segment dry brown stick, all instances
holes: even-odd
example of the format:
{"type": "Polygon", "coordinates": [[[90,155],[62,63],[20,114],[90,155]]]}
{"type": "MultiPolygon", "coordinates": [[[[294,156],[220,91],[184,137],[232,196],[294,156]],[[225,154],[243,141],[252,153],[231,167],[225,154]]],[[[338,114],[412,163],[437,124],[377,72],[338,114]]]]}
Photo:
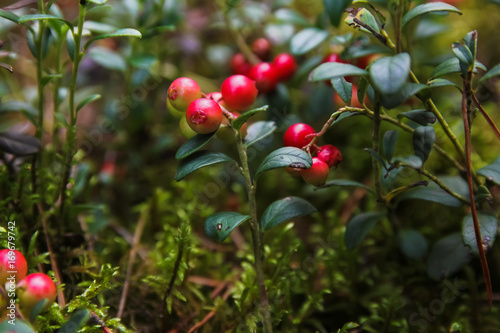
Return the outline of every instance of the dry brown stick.
{"type": "Polygon", "coordinates": [[[41,219],[45,237],[46,244],[48,249],[51,266],[57,280],[56,284],[57,288],[57,295],[58,303],[61,308],[64,308],[66,304],[64,295],[63,291],[61,287],[62,283],[62,276],[58,266],[55,253],[53,249],[50,237],[48,231],[49,233],[47,222],[47,218],[44,214],[42,205],[39,202],[37,205],[41,219]]]}
{"type": "Polygon", "coordinates": [[[147,219],[145,213],[141,213],[134,235],[132,245],[130,252],[129,260],[126,273],[126,277],[119,305],[119,309],[117,314],[117,318],[121,318],[124,311],[130,284],[130,280],[132,273],[133,266],[137,253],[137,249],[139,245],[140,241],[147,219]]]}

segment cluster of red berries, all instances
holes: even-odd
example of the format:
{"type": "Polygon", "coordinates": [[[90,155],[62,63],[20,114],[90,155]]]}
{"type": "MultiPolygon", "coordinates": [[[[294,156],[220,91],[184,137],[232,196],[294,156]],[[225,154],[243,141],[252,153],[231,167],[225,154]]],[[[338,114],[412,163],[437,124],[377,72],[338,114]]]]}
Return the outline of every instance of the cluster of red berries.
{"type": "MultiPolygon", "coordinates": [[[[342,159],[342,155],[338,148],[333,145],[330,144],[317,147],[313,145],[310,150],[312,153],[316,153],[316,156],[312,158],[313,163],[310,169],[286,168],[287,172],[293,176],[302,176],[304,181],[315,186],[319,186],[324,185],[328,177],[330,168],[338,165],[342,159]]],[[[303,123],[298,123],[290,126],[284,134],[284,146],[288,146],[300,148],[304,148],[310,144],[316,134],[314,130],[310,125],[303,123]]]]}
{"type": "Polygon", "coordinates": [[[231,68],[234,74],[244,75],[256,81],[256,86],[260,93],[267,93],[273,91],[279,82],[287,81],[293,76],[297,68],[297,65],[293,56],[288,53],[282,53],[275,56],[272,62],[268,62],[271,54],[271,44],[266,38],[258,38],[252,45],[252,51],[261,61],[260,63],[253,65],[248,61],[242,53],[238,53],[233,56],[230,62],[231,68]]]}
{"type": "Polygon", "coordinates": [[[6,320],[7,321],[15,320],[18,314],[29,321],[32,312],[39,302],[46,300],[40,312],[47,310],[55,301],[57,292],[55,284],[50,277],[42,273],[35,273],[27,275],[28,268],[26,260],[22,253],[16,250],[2,249],[0,253],[0,321],[6,320]],[[15,295],[17,295],[18,302],[16,306],[15,295]]]}
{"type": "MultiPolygon", "coordinates": [[[[228,122],[227,118],[228,114],[236,119],[240,115],[239,111],[245,110],[253,104],[257,98],[258,92],[255,81],[243,75],[233,75],[225,79],[222,84],[220,92],[213,92],[206,95],[202,93],[198,84],[192,79],[184,77],[179,78],[173,81],[168,90],[167,105],[170,110],[182,116],[180,126],[184,136],[188,138],[198,134],[209,134],[217,131],[218,137],[226,142],[233,142],[234,136],[227,126],[228,122]],[[186,125],[191,131],[191,133],[186,133],[186,125]],[[227,111],[224,117],[224,111],[227,111]]],[[[239,130],[243,133],[245,130],[245,125],[239,130]]]]}

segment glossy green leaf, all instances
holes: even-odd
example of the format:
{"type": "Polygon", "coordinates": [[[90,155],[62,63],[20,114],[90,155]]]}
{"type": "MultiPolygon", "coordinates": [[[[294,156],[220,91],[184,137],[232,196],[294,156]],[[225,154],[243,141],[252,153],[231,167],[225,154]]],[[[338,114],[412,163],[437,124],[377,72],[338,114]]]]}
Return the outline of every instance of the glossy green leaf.
{"type": "Polygon", "coordinates": [[[387,47],[379,44],[367,44],[369,45],[353,43],[353,45],[349,45],[342,53],[342,59],[348,59],[359,58],[373,54],[392,54],[391,50],[387,47]]]}
{"type": "Polygon", "coordinates": [[[352,89],[352,83],[348,82],[342,77],[336,77],[330,80],[334,89],[339,95],[344,102],[348,105],[351,105],[352,89]]]}
{"type": "Polygon", "coordinates": [[[331,187],[335,186],[348,187],[361,187],[366,189],[371,192],[373,192],[373,190],[369,187],[361,183],[355,181],[344,179],[335,179],[337,180],[332,180],[327,182],[323,185],[319,187],[318,187],[314,189],[319,189],[331,187]]]}
{"type": "Polygon", "coordinates": [[[383,152],[384,157],[389,161],[392,159],[397,142],[399,134],[400,133],[396,130],[390,130],[384,133],[382,144],[383,152]]]}
{"type": "Polygon", "coordinates": [[[335,77],[352,76],[367,75],[368,72],[353,65],[349,64],[340,63],[332,62],[328,62],[320,65],[311,72],[309,76],[309,80],[314,82],[318,81],[329,80],[335,77]]]}
{"type": "Polygon", "coordinates": [[[460,91],[460,87],[455,83],[449,80],[445,79],[435,78],[437,79],[430,80],[428,83],[429,86],[434,88],[435,87],[452,86],[458,88],[460,91]]]}
{"type": "Polygon", "coordinates": [[[331,23],[333,26],[338,27],[340,23],[345,10],[352,2],[352,0],[323,0],[324,5],[326,13],[327,13],[331,23]]]}
{"type": "Polygon", "coordinates": [[[419,126],[414,130],[413,135],[413,144],[414,154],[420,158],[424,162],[426,161],[431,151],[434,144],[436,138],[436,134],[434,128],[430,126],[419,126]]]}
{"type": "Polygon", "coordinates": [[[348,250],[353,250],[360,245],[365,238],[369,232],[375,225],[378,221],[382,219],[386,214],[385,212],[367,212],[358,215],[351,219],[349,223],[347,224],[346,229],[344,241],[346,246],[348,250]]]}
{"type": "Polygon", "coordinates": [[[247,111],[246,112],[242,114],[232,122],[232,126],[236,129],[239,130],[244,123],[254,115],[261,112],[265,112],[269,107],[270,106],[266,105],[265,106],[247,111]]]}
{"type": "Polygon", "coordinates": [[[482,168],[478,170],[477,169],[477,173],[485,177],[496,184],[500,185],[500,158],[497,158],[493,163],[482,168]]]}
{"type": "Polygon", "coordinates": [[[220,242],[224,241],[235,228],[244,222],[250,219],[251,217],[247,215],[243,215],[236,212],[220,212],[212,215],[207,218],[205,222],[205,231],[207,235],[210,239],[215,241],[220,242]]]}
{"type": "Polygon", "coordinates": [[[25,23],[30,21],[41,20],[55,20],[60,21],[64,23],[72,30],[73,30],[73,24],[70,22],[62,18],[55,16],[47,14],[30,14],[28,15],[24,15],[20,17],[19,18],[18,22],[21,23],[25,23]]]}
{"type": "Polygon", "coordinates": [[[358,100],[359,101],[363,104],[364,100],[365,102],[365,97],[368,91],[368,89],[370,86],[368,80],[364,77],[360,77],[358,80],[357,92],[357,96],[358,100]]]}
{"type": "Polygon", "coordinates": [[[294,10],[287,8],[280,8],[274,12],[274,18],[279,21],[289,23],[291,23],[303,26],[311,26],[311,23],[301,14],[295,10],[294,10]]]}
{"type": "Polygon", "coordinates": [[[73,34],[69,31],[68,31],[66,35],[66,45],[69,57],[70,57],[71,61],[74,61],[76,47],[73,34]]]}
{"type": "Polygon", "coordinates": [[[419,232],[415,230],[409,229],[401,230],[398,236],[398,240],[399,246],[402,252],[408,257],[414,259],[419,259],[423,258],[426,254],[428,250],[428,245],[427,241],[423,235],[419,232]]]}
{"type": "Polygon", "coordinates": [[[432,2],[417,6],[412,9],[405,14],[402,19],[401,24],[403,29],[411,20],[421,15],[433,12],[454,12],[460,14],[462,12],[455,7],[450,5],[443,2],[432,2]]]}
{"type": "Polygon", "coordinates": [[[368,152],[384,169],[387,169],[387,165],[383,158],[375,151],[373,149],[369,148],[365,148],[364,150],[368,152]]]}
{"type": "MultiPolygon", "coordinates": [[[[478,213],[478,220],[480,229],[481,237],[481,243],[488,248],[487,249],[491,248],[495,241],[499,222],[498,218],[493,215],[482,213],[478,213]]],[[[463,219],[462,224],[462,235],[465,245],[469,247],[473,253],[477,255],[478,251],[475,234],[474,232],[473,219],[471,213],[463,219]]]]}
{"type": "Polygon", "coordinates": [[[474,59],[472,54],[470,50],[466,45],[458,43],[453,43],[452,46],[452,50],[457,58],[462,62],[468,66],[472,66],[473,62],[474,64],[474,59]]]}
{"type": "Polygon", "coordinates": [[[433,124],[436,122],[436,118],[434,114],[431,112],[424,109],[419,109],[421,110],[414,110],[400,113],[400,114],[396,117],[401,118],[405,117],[419,124],[420,125],[425,126],[429,124],[433,124]]]}
{"type": "Polygon", "coordinates": [[[459,233],[454,233],[438,241],[433,247],[429,256],[427,264],[427,272],[430,277],[436,280],[443,279],[452,275],[459,271],[470,259],[470,249],[464,245],[461,234],[459,233]]]}
{"type": "Polygon", "coordinates": [[[125,60],[122,55],[109,49],[102,47],[93,47],[87,54],[89,58],[90,58],[103,67],[107,69],[120,71],[122,72],[126,71],[127,65],[125,60]]]}
{"type": "MultiPolygon", "coordinates": [[[[458,58],[454,57],[443,62],[437,66],[435,68],[431,75],[431,78],[435,78],[448,74],[455,73],[459,73],[461,72],[460,61],[458,58]]],[[[475,64],[474,73],[477,73],[477,68],[481,69],[486,70],[486,69],[483,64],[476,60],[475,64]]]]}
{"type": "Polygon", "coordinates": [[[424,84],[421,84],[405,82],[400,90],[395,93],[382,95],[381,102],[384,107],[388,109],[392,109],[402,104],[407,100],[413,96],[414,96],[423,90],[428,88],[428,86],[424,84]]]}
{"type": "Polygon", "coordinates": [[[429,187],[419,187],[408,191],[397,197],[398,201],[400,201],[412,199],[416,199],[434,202],[447,206],[454,207],[458,207],[462,206],[461,201],[439,188],[429,187]]]}
{"type": "Polygon", "coordinates": [[[490,79],[496,76],[500,75],[500,64],[497,64],[486,73],[479,79],[478,84],[490,79]]]}
{"type": "Polygon", "coordinates": [[[249,125],[247,129],[247,133],[245,137],[243,142],[245,147],[248,147],[269,136],[277,129],[276,123],[273,121],[259,121],[249,125]]]}
{"type": "Polygon", "coordinates": [[[276,150],[270,153],[262,162],[257,169],[255,175],[256,179],[262,172],[278,168],[287,167],[294,167],[308,169],[312,166],[312,158],[303,150],[298,148],[292,147],[284,147],[276,150]]]}
{"type": "Polygon", "coordinates": [[[403,86],[407,79],[410,72],[410,65],[411,61],[410,56],[406,53],[402,53],[391,57],[380,58],[372,63],[369,68],[371,79],[377,90],[383,94],[393,94],[399,91],[403,86]]]}
{"type": "Polygon", "coordinates": [[[477,60],[476,59],[477,51],[477,31],[472,31],[468,33],[467,33],[463,40],[464,40],[465,44],[471,53],[473,61],[477,60]]]}
{"type": "Polygon", "coordinates": [[[142,34],[138,31],[134,29],[128,28],[124,28],[126,29],[120,29],[112,33],[102,34],[94,37],[88,40],[85,44],[83,48],[84,50],[87,49],[89,45],[98,40],[109,38],[126,37],[131,37],[142,38],[142,34]]]}
{"type": "Polygon", "coordinates": [[[346,118],[353,116],[364,115],[364,113],[359,112],[355,112],[347,111],[346,112],[342,112],[331,124],[330,126],[332,126],[336,124],[346,118]]]}
{"type": "Polygon", "coordinates": [[[206,145],[214,136],[216,132],[206,134],[198,134],[193,137],[182,145],[177,151],[175,157],[177,159],[182,159],[187,157],[200,149],[206,145]]]}
{"type": "Polygon", "coordinates": [[[12,154],[18,156],[22,156],[34,154],[38,152],[40,148],[40,141],[36,138],[32,136],[16,132],[4,132],[0,134],[0,151],[12,154]]]}
{"type": "Polygon", "coordinates": [[[4,18],[11,21],[15,23],[19,23],[19,16],[16,15],[16,14],[0,9],[0,17],[4,18]]]}
{"type": "Polygon", "coordinates": [[[290,49],[292,54],[297,55],[301,55],[306,53],[315,48],[325,41],[328,37],[328,32],[324,30],[316,28],[310,27],[302,30],[292,37],[290,44],[290,49]]]}
{"type": "Polygon", "coordinates": [[[224,162],[235,162],[233,159],[224,154],[217,152],[203,151],[199,151],[195,153],[184,159],[180,162],[176,172],[175,179],[176,181],[180,181],[189,174],[201,168],[212,165],[224,162]]]}
{"type": "Polygon", "coordinates": [[[266,208],[261,218],[260,225],[262,231],[266,231],[279,224],[302,216],[308,215],[317,211],[315,207],[307,201],[301,198],[291,196],[274,202],[266,208]]]}
{"type": "Polygon", "coordinates": [[[99,94],[93,94],[87,97],[83,100],[77,105],[76,109],[77,113],[79,111],[86,105],[101,98],[101,95],[99,94]]]}
{"type": "Polygon", "coordinates": [[[73,333],[79,330],[84,327],[85,324],[89,321],[90,317],[90,311],[85,309],[84,310],[80,310],[73,314],[72,315],[68,321],[58,330],[58,333],[73,333]]]}
{"type": "Polygon", "coordinates": [[[408,167],[410,167],[414,169],[420,169],[423,165],[422,159],[421,158],[417,156],[411,155],[412,156],[402,157],[396,157],[393,162],[398,162],[403,164],[408,167]]]}

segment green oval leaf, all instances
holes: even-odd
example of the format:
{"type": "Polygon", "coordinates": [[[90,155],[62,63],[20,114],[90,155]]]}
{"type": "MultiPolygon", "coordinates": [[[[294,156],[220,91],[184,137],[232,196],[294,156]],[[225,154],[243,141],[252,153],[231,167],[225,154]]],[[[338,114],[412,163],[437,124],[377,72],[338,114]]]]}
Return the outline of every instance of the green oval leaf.
{"type": "Polygon", "coordinates": [[[453,43],[452,46],[452,50],[457,58],[462,62],[468,66],[472,66],[473,62],[474,64],[474,59],[470,49],[465,45],[463,44],[457,43],[453,43]]]}
{"type": "Polygon", "coordinates": [[[371,192],[373,192],[373,190],[369,187],[361,183],[355,181],[344,179],[335,179],[337,180],[332,180],[327,182],[323,185],[319,187],[316,187],[315,190],[329,187],[338,186],[355,187],[361,187],[366,189],[371,192]]]}
{"type": "Polygon", "coordinates": [[[180,181],[189,174],[198,169],[208,166],[224,162],[235,162],[233,159],[224,154],[217,152],[203,151],[199,151],[182,160],[179,165],[176,172],[175,179],[176,181],[180,181]]]}
{"type": "Polygon", "coordinates": [[[399,246],[402,252],[408,257],[414,259],[420,259],[424,257],[428,250],[428,244],[424,236],[419,232],[415,230],[410,229],[406,229],[401,231],[398,236],[398,240],[399,246]]]}
{"type": "Polygon", "coordinates": [[[328,32],[324,30],[316,28],[306,28],[302,30],[292,37],[290,44],[290,49],[292,54],[296,55],[300,55],[304,54],[313,49],[319,45],[328,38],[328,32]]]}
{"type": "Polygon", "coordinates": [[[500,185],[500,158],[497,158],[493,163],[482,168],[478,170],[477,169],[477,173],[485,177],[496,184],[500,185]]]}
{"type": "Polygon", "coordinates": [[[251,217],[247,215],[243,215],[236,212],[220,212],[209,216],[205,222],[205,231],[208,237],[214,241],[221,242],[225,240],[234,229],[242,223],[250,219],[251,217]]]}
{"type": "Polygon", "coordinates": [[[87,97],[83,100],[77,105],[76,110],[77,112],[81,109],[86,105],[101,98],[101,95],[99,94],[94,94],[87,97]]]}
{"type": "Polygon", "coordinates": [[[346,229],[344,241],[346,246],[348,250],[353,250],[360,245],[365,238],[369,232],[379,220],[383,218],[387,214],[384,212],[367,212],[358,215],[351,219],[349,223],[347,224],[346,229]]]}
{"type": "Polygon", "coordinates": [[[348,82],[342,77],[336,77],[331,80],[332,85],[334,89],[339,95],[344,102],[348,105],[351,105],[352,89],[352,84],[348,82]]]}
{"type": "Polygon", "coordinates": [[[457,13],[461,15],[461,11],[455,7],[445,3],[441,2],[434,2],[420,5],[412,9],[403,16],[401,23],[403,29],[410,21],[419,16],[425,14],[433,12],[453,12],[457,13]]]}
{"type": "MultiPolygon", "coordinates": [[[[495,216],[483,213],[478,213],[478,220],[480,229],[481,237],[482,238],[481,243],[489,249],[493,244],[496,238],[497,231],[498,227],[498,220],[495,216]]],[[[463,219],[462,224],[462,233],[463,241],[471,250],[473,254],[478,255],[478,250],[474,231],[473,220],[471,213],[463,219]]]]}
{"type": "Polygon", "coordinates": [[[341,21],[341,19],[344,14],[345,9],[352,3],[352,0],[323,0],[325,8],[331,23],[333,26],[338,27],[341,21]]]}
{"type": "MultiPolygon", "coordinates": [[[[453,73],[459,73],[461,72],[460,61],[458,58],[454,57],[443,62],[437,66],[436,67],[432,73],[431,76],[432,79],[448,74],[453,73]]],[[[474,73],[477,73],[477,68],[481,69],[486,70],[486,69],[483,64],[482,65],[479,61],[475,61],[475,64],[474,73]]]]}
{"type": "Polygon", "coordinates": [[[73,24],[70,22],[62,18],[55,16],[47,14],[30,14],[28,15],[24,15],[20,17],[19,18],[18,23],[25,23],[30,21],[41,20],[55,20],[60,21],[66,24],[70,29],[71,30],[73,30],[73,24]]]}
{"type": "Polygon", "coordinates": [[[134,29],[128,28],[124,28],[126,29],[120,29],[112,33],[102,34],[94,37],[88,40],[85,44],[83,50],[87,49],[89,45],[98,40],[103,39],[109,38],[126,37],[133,37],[142,38],[142,34],[138,31],[134,29]]]}
{"type": "Polygon", "coordinates": [[[0,17],[4,18],[11,21],[15,23],[19,23],[19,16],[16,15],[16,14],[0,9],[0,17]]]}
{"type": "Polygon", "coordinates": [[[240,130],[241,126],[249,119],[254,115],[260,112],[264,112],[265,111],[270,107],[267,105],[265,106],[247,111],[246,112],[242,114],[232,122],[232,125],[235,129],[240,130]]]}
{"type": "Polygon", "coordinates": [[[369,73],[362,69],[350,64],[339,63],[333,62],[328,62],[320,65],[311,72],[309,76],[309,81],[314,81],[312,82],[327,80],[337,77],[348,76],[353,76],[366,75],[369,73]]]}
{"type": "Polygon", "coordinates": [[[383,139],[382,145],[384,157],[389,161],[392,159],[396,145],[398,139],[399,133],[397,130],[392,130],[388,131],[384,134],[383,139]]]}
{"type": "Polygon", "coordinates": [[[441,79],[437,78],[438,79],[435,79],[428,81],[428,85],[433,88],[435,87],[452,86],[458,88],[460,91],[460,87],[455,83],[449,80],[445,79],[441,79]]]}
{"type": "Polygon", "coordinates": [[[500,75],[500,64],[497,64],[480,78],[478,82],[478,84],[490,79],[496,76],[500,75]]]}
{"type": "Polygon", "coordinates": [[[312,158],[303,150],[298,148],[292,147],[284,147],[276,150],[270,153],[262,162],[257,169],[255,176],[257,178],[262,172],[277,168],[288,167],[292,166],[293,167],[308,169],[312,166],[312,158]]]}
{"type": "Polygon", "coordinates": [[[277,128],[275,121],[259,121],[249,125],[247,129],[247,133],[245,138],[243,142],[245,147],[248,147],[265,138],[272,134],[277,128]]]}
{"type": "Polygon", "coordinates": [[[355,8],[348,10],[349,14],[344,21],[347,24],[355,28],[359,28],[360,30],[373,35],[374,33],[379,34],[380,32],[380,28],[375,18],[369,10],[365,8],[355,8]]]}
{"type": "Polygon", "coordinates": [[[400,113],[400,114],[396,117],[401,118],[405,117],[419,124],[419,125],[426,126],[427,124],[431,124],[435,123],[436,119],[435,115],[431,112],[424,109],[419,109],[421,110],[414,110],[400,113]]]}
{"type": "Polygon", "coordinates": [[[177,151],[175,157],[177,159],[182,159],[187,157],[200,149],[206,145],[213,137],[216,132],[206,134],[198,134],[193,137],[181,146],[177,151]]]}
{"type": "Polygon", "coordinates": [[[371,64],[369,70],[371,79],[376,89],[383,94],[393,94],[397,92],[402,88],[408,77],[410,70],[411,59],[408,53],[402,53],[397,55],[378,59],[371,64]]]}
{"type": "Polygon", "coordinates": [[[4,132],[0,134],[0,150],[18,156],[22,156],[34,154],[38,152],[40,148],[40,141],[35,137],[15,132],[4,132]]]}
{"type": "Polygon", "coordinates": [[[423,90],[428,88],[428,86],[424,84],[419,84],[415,83],[405,82],[400,90],[395,93],[387,94],[382,95],[381,101],[382,105],[388,109],[394,108],[400,105],[410,98],[423,90]]]}
{"type": "Polygon", "coordinates": [[[375,151],[373,149],[369,148],[365,148],[364,150],[368,152],[384,169],[387,169],[387,165],[383,158],[375,151]]]}
{"type": "Polygon", "coordinates": [[[430,126],[419,126],[414,130],[413,135],[413,142],[414,154],[422,159],[423,164],[427,159],[431,151],[436,138],[436,134],[434,128],[430,126]]]}
{"type": "Polygon", "coordinates": [[[427,264],[427,272],[430,277],[437,280],[445,278],[459,271],[470,259],[469,248],[464,245],[461,234],[459,233],[454,233],[438,241],[433,247],[429,256],[427,264]]]}
{"type": "Polygon", "coordinates": [[[434,188],[430,186],[426,187],[418,187],[414,189],[404,192],[402,195],[398,196],[398,201],[400,201],[412,199],[416,199],[434,202],[447,206],[454,207],[459,207],[462,205],[461,201],[452,196],[443,190],[438,188],[434,188]]]}
{"type": "Polygon", "coordinates": [[[83,327],[88,321],[90,318],[90,311],[89,311],[85,309],[84,310],[80,310],[73,314],[69,320],[58,330],[58,333],[72,333],[77,331],[83,327]]]}
{"type": "Polygon", "coordinates": [[[315,207],[307,201],[301,198],[291,196],[274,202],[265,210],[261,218],[260,226],[262,231],[266,231],[279,224],[286,221],[313,213],[317,211],[315,207]]]}

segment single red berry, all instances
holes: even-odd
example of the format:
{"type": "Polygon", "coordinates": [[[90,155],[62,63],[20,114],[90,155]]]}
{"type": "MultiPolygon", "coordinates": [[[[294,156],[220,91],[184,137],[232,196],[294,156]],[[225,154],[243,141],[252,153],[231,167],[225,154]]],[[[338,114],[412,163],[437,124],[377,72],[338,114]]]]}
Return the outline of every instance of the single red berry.
{"type": "Polygon", "coordinates": [[[285,81],[291,78],[294,74],[296,70],[297,65],[293,56],[287,53],[281,53],[275,57],[273,61],[273,65],[277,73],[279,81],[285,81]]]}
{"type": "Polygon", "coordinates": [[[27,266],[27,262],[23,254],[17,250],[2,249],[0,252],[0,286],[4,286],[7,281],[11,281],[17,283],[26,276],[28,268],[27,266]],[[15,280],[7,280],[12,274],[15,278],[15,280]],[[16,272],[14,273],[7,273],[9,272],[16,272]]]}
{"type": "Polygon", "coordinates": [[[206,134],[214,132],[218,129],[222,121],[223,116],[222,111],[218,103],[210,99],[205,98],[201,98],[192,102],[189,106],[186,112],[186,120],[190,128],[199,134],[206,134]]]}
{"type": "Polygon", "coordinates": [[[276,70],[271,63],[263,62],[252,67],[251,71],[249,73],[250,78],[256,81],[256,85],[259,92],[266,93],[274,90],[278,82],[278,74],[276,70]]]}
{"type": "Polygon", "coordinates": [[[271,49],[272,47],[270,41],[265,38],[259,38],[253,42],[251,48],[253,53],[259,58],[264,61],[268,60],[271,54],[271,49]]]}
{"type": "Polygon", "coordinates": [[[172,107],[179,111],[185,112],[190,103],[199,98],[201,98],[201,90],[198,84],[193,80],[184,76],[173,81],[168,90],[168,99],[172,107]]]}
{"type": "Polygon", "coordinates": [[[336,166],[341,162],[342,158],[341,152],[340,152],[338,148],[333,145],[329,144],[318,147],[318,150],[317,157],[324,161],[326,163],[327,163],[330,168],[334,166],[336,166]]]}
{"type": "Polygon", "coordinates": [[[284,135],[284,146],[289,146],[293,147],[302,148],[312,141],[313,137],[312,136],[306,139],[306,135],[307,136],[311,134],[315,134],[314,129],[310,125],[303,123],[298,123],[290,126],[286,131],[284,135]]]}
{"type": "Polygon", "coordinates": [[[56,298],[57,289],[54,283],[50,277],[42,273],[35,273],[27,276],[19,282],[17,291],[19,302],[19,309],[25,318],[30,318],[32,310],[41,300],[48,300],[42,309],[42,312],[49,308],[56,298]]]}
{"type": "Polygon", "coordinates": [[[237,53],[231,58],[230,62],[230,66],[233,73],[236,74],[247,75],[251,69],[252,68],[252,64],[248,61],[246,59],[242,53],[237,53]]]}
{"type": "Polygon", "coordinates": [[[325,184],[327,178],[329,173],[329,166],[324,161],[317,157],[312,158],[313,163],[310,169],[301,169],[301,173],[303,180],[309,184],[316,186],[320,186],[325,184]]]}
{"type": "Polygon", "coordinates": [[[221,89],[221,93],[224,101],[230,109],[239,111],[249,107],[254,103],[257,96],[258,92],[255,81],[243,75],[232,75],[225,80],[222,84],[221,89]]]}

